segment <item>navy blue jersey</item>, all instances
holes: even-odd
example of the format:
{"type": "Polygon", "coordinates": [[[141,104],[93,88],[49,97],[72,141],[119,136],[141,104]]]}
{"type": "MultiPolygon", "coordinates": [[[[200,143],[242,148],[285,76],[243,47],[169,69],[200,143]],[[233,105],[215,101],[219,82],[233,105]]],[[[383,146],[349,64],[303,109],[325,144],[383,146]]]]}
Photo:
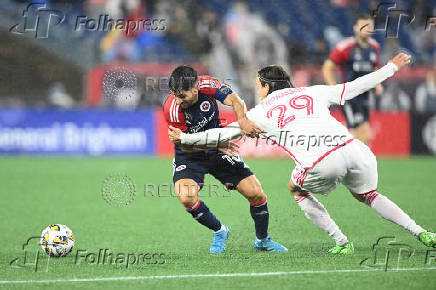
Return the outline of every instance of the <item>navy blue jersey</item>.
{"type": "Polygon", "coordinates": [[[344,82],[352,81],[357,78],[374,71],[379,65],[379,56],[380,46],[374,39],[370,38],[368,42],[370,44],[366,47],[361,47],[356,40],[355,37],[349,37],[339,42],[331,53],[329,57],[334,63],[342,68],[344,73],[344,82]]]}
{"type": "MultiPolygon", "coordinates": [[[[187,133],[194,133],[214,128],[221,128],[221,125],[219,117],[219,110],[217,101],[224,102],[225,98],[233,91],[228,87],[215,79],[208,76],[199,76],[198,81],[199,86],[198,101],[194,104],[186,109],[182,109],[181,106],[177,105],[173,94],[170,94],[164,105],[164,115],[169,125],[176,127],[187,133]]],[[[179,146],[175,145],[175,152],[176,156],[188,155],[192,157],[197,156],[201,157],[205,152],[186,153],[181,150],[179,146]]],[[[207,150],[210,151],[217,151],[215,150],[207,150]]]]}
{"type": "MultiPolygon", "coordinates": [[[[355,80],[357,78],[372,72],[379,67],[379,58],[380,46],[374,39],[369,38],[367,47],[360,46],[355,37],[349,37],[339,42],[328,58],[342,69],[344,77],[343,83],[355,80]]],[[[365,92],[360,95],[348,101],[343,108],[343,112],[346,118],[348,128],[356,128],[365,122],[369,122],[370,114],[370,105],[369,92],[365,92]]]]}

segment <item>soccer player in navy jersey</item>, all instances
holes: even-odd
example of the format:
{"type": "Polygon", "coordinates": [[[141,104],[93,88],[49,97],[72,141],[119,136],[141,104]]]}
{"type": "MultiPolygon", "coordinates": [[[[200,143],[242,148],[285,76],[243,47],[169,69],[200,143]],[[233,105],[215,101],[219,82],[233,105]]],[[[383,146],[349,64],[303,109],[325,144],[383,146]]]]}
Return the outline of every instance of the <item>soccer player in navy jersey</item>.
{"type": "MultiPolygon", "coordinates": [[[[259,250],[279,252],[287,252],[286,248],[273,240],[268,235],[269,215],[266,196],[258,180],[250,169],[238,155],[232,154],[232,147],[220,148],[206,148],[198,146],[175,145],[175,157],[173,163],[174,170],[173,179],[176,195],[187,211],[201,224],[214,231],[214,240],[210,248],[210,253],[218,254],[224,252],[230,232],[227,226],[222,223],[197,196],[203,186],[205,173],[211,174],[229,189],[236,189],[250,202],[250,212],[255,225],[255,236],[254,247],[259,250]]],[[[188,66],[179,66],[172,72],[169,82],[170,94],[164,105],[164,114],[169,126],[175,127],[187,133],[194,133],[214,128],[221,128],[217,100],[226,105],[232,106],[236,114],[241,130],[250,135],[255,135],[262,130],[253,122],[247,119],[245,115],[247,110],[244,102],[228,86],[209,76],[198,76],[196,71],[188,66]]]]}
{"type": "MultiPolygon", "coordinates": [[[[362,14],[357,17],[356,22],[353,28],[355,36],[346,38],[338,43],[325,62],[323,66],[323,73],[325,81],[328,85],[337,85],[334,74],[335,67],[339,66],[342,70],[344,74],[343,82],[348,82],[365,75],[375,70],[379,67],[379,58],[380,46],[374,39],[370,37],[374,29],[374,20],[370,15],[362,14]]],[[[343,106],[342,110],[346,118],[347,127],[351,129],[353,136],[366,144],[370,143],[371,133],[369,121],[370,110],[369,97],[369,91],[351,100],[343,106]]],[[[381,95],[383,91],[383,87],[380,83],[375,89],[376,95],[381,95]]]]}

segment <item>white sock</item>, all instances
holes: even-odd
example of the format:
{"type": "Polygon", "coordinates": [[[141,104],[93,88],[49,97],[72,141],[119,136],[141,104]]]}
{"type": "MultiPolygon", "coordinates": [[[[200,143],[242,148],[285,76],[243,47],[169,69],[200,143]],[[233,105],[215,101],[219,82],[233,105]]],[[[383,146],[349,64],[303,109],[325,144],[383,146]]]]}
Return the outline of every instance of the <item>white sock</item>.
{"type": "Polygon", "coordinates": [[[219,230],[214,233],[216,233],[220,232],[226,229],[225,225],[223,224],[222,224],[220,229],[219,230]]]}
{"type": "Polygon", "coordinates": [[[294,196],[297,203],[305,214],[308,219],[309,219],[316,225],[323,230],[329,235],[334,238],[337,244],[341,246],[348,242],[347,238],[341,231],[334,221],[332,220],[327,211],[321,203],[313,196],[309,193],[308,195],[304,196],[294,196]]]}
{"type": "Polygon", "coordinates": [[[423,228],[416,224],[414,220],[412,219],[394,203],[387,198],[387,197],[376,192],[368,194],[365,198],[365,203],[375,210],[375,211],[385,219],[390,221],[398,225],[411,232],[414,236],[418,236],[420,233],[425,231],[423,228]]]}

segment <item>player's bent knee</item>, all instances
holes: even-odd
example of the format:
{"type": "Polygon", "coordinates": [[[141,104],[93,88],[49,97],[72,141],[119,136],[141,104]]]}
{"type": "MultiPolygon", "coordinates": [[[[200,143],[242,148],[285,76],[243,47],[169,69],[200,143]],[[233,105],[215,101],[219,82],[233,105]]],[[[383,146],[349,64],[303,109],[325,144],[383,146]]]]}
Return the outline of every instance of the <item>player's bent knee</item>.
{"type": "Polygon", "coordinates": [[[288,184],[288,188],[292,196],[306,196],[309,192],[305,190],[300,187],[293,184],[292,179],[288,184]]]}
{"type": "Polygon", "coordinates": [[[260,183],[254,175],[252,175],[244,179],[238,184],[237,188],[240,193],[246,197],[249,202],[260,202],[264,200],[266,196],[264,192],[260,183]]]}
{"type": "Polygon", "coordinates": [[[182,179],[175,182],[175,191],[178,198],[185,208],[186,207],[190,207],[194,205],[198,198],[199,185],[193,180],[191,179],[182,179]]]}
{"type": "Polygon", "coordinates": [[[357,194],[352,192],[351,193],[355,199],[359,201],[360,202],[364,203],[365,201],[365,195],[361,194],[357,194]]]}

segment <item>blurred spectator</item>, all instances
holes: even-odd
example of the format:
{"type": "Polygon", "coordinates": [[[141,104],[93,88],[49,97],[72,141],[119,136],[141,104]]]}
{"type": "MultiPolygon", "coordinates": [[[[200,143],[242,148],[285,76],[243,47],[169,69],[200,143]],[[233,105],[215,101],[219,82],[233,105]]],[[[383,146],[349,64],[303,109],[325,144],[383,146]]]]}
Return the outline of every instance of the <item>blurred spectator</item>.
{"type": "Polygon", "coordinates": [[[401,47],[399,42],[397,38],[387,38],[386,43],[382,52],[380,56],[380,64],[386,64],[394,55],[400,51],[401,47]]]}
{"type": "Polygon", "coordinates": [[[426,0],[415,0],[410,3],[410,8],[414,13],[415,19],[410,25],[411,34],[409,34],[419,52],[419,61],[426,63],[434,63],[436,59],[436,31],[434,28],[430,31],[426,31],[426,25],[428,17],[434,16],[436,12],[436,8],[433,10],[431,4],[426,0]]]}
{"type": "Polygon", "coordinates": [[[379,101],[379,110],[388,111],[409,111],[411,108],[411,100],[409,96],[399,85],[396,81],[390,81],[385,85],[384,92],[382,96],[378,97],[379,101]]]}
{"type": "Polygon", "coordinates": [[[217,16],[214,11],[210,9],[206,9],[200,16],[200,20],[196,23],[196,31],[198,35],[201,40],[201,45],[204,53],[210,53],[212,48],[213,43],[220,38],[218,25],[217,16]]]}
{"type": "MultiPolygon", "coordinates": [[[[195,55],[199,55],[204,51],[204,47],[202,47],[202,43],[197,33],[193,22],[193,18],[189,16],[183,5],[179,4],[174,7],[174,14],[172,15],[172,19],[169,26],[168,33],[165,35],[168,37],[174,42],[181,41],[184,45],[187,50],[195,55]]],[[[191,13],[193,12],[189,11],[190,15],[196,15],[191,13]]]]}
{"type": "Polygon", "coordinates": [[[132,11],[141,5],[140,0],[108,0],[106,1],[105,2],[105,11],[110,17],[119,19],[124,18],[128,15],[130,11],[132,11]]]}
{"type": "Polygon", "coordinates": [[[422,112],[436,112],[436,70],[432,70],[427,73],[426,78],[426,82],[422,84],[417,87],[416,94],[415,107],[417,111],[422,112]]]}
{"type": "Polygon", "coordinates": [[[55,82],[49,87],[48,94],[48,103],[51,105],[60,107],[65,108],[70,108],[74,105],[74,101],[72,97],[66,92],[66,89],[64,84],[60,82],[55,82]]]}
{"type": "MultiPolygon", "coordinates": [[[[122,30],[116,29],[114,25],[112,30],[105,35],[105,36],[101,41],[100,47],[102,52],[102,59],[104,62],[119,61],[140,61],[141,57],[141,49],[137,40],[137,37],[143,29],[122,30]]],[[[145,7],[138,1],[128,0],[130,1],[112,1],[117,4],[119,9],[115,12],[114,6],[109,6],[114,10],[109,14],[112,19],[120,19],[120,17],[115,17],[111,14],[120,15],[125,14],[125,27],[131,21],[136,21],[146,19],[145,7]],[[129,10],[125,7],[131,8],[129,10]]],[[[114,5],[112,2],[110,5],[114,5]]]]}
{"type": "Polygon", "coordinates": [[[321,65],[328,56],[329,52],[329,49],[326,41],[322,37],[318,37],[315,41],[314,48],[311,59],[311,63],[317,65],[321,65]]]}
{"type": "Polygon", "coordinates": [[[336,45],[336,44],[344,38],[344,36],[343,36],[338,28],[334,26],[328,26],[324,29],[323,34],[325,35],[323,35],[328,44],[329,48],[329,50],[332,50],[336,45]]]}
{"type": "MultiPolygon", "coordinates": [[[[249,11],[247,4],[243,1],[238,1],[232,5],[225,18],[225,33],[228,46],[233,56],[233,63],[236,64],[236,70],[238,73],[243,95],[255,96],[255,89],[253,79],[258,68],[272,64],[278,64],[283,65],[287,71],[288,60],[287,49],[284,41],[275,29],[269,26],[262,17],[249,11]]],[[[253,104],[257,99],[256,97],[255,100],[251,99],[248,103],[253,104]]]]}

